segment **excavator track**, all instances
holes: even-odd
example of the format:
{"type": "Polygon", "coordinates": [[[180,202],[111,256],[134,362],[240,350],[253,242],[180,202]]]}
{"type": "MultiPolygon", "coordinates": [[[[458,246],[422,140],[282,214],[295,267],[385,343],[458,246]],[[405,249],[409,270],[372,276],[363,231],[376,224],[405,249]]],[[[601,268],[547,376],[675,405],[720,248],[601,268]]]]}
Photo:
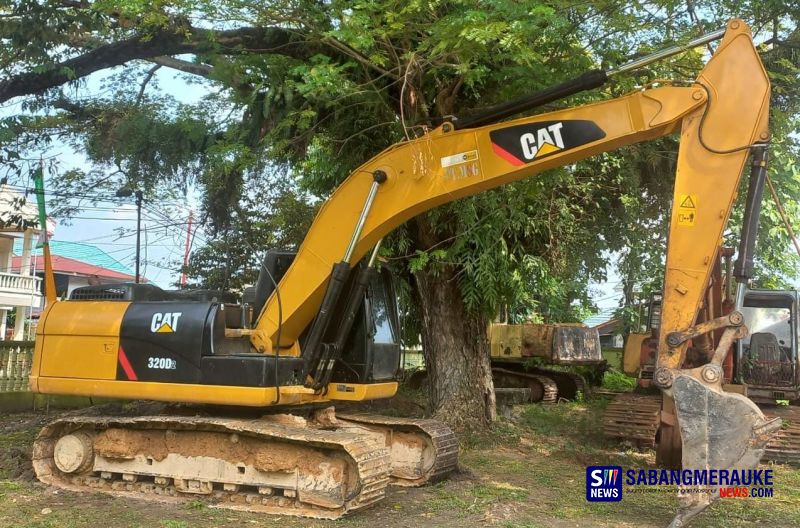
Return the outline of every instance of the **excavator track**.
{"type": "Polygon", "coordinates": [[[660,413],[662,405],[662,398],[660,394],[651,395],[630,393],[620,393],[607,405],[603,418],[603,432],[606,437],[630,441],[640,447],[647,447],[651,448],[655,446],[656,435],[660,425],[660,413]]]}
{"type": "Polygon", "coordinates": [[[779,417],[783,420],[783,425],[767,445],[762,460],[768,461],[800,467],[800,408],[794,407],[779,408],[777,407],[761,408],[768,418],[779,417]]]}
{"type": "Polygon", "coordinates": [[[418,486],[442,480],[457,467],[459,446],[456,436],[450,428],[438,420],[405,418],[365,414],[337,414],[337,421],[356,425],[382,434],[391,454],[391,483],[400,486],[418,486]]]}
{"type": "MultiPolygon", "coordinates": [[[[616,396],[606,409],[603,419],[603,430],[606,437],[629,441],[643,447],[653,447],[656,439],[656,434],[660,425],[661,396],[656,394],[650,395],[624,393],[616,396]]],[[[780,417],[784,423],[767,445],[762,460],[800,467],[800,407],[785,407],[761,406],[763,413],[769,418],[780,417]]]]}
{"type": "Polygon", "coordinates": [[[559,399],[573,400],[577,398],[579,393],[585,395],[586,385],[585,381],[582,376],[574,373],[542,368],[534,367],[526,369],[526,372],[537,375],[548,377],[556,383],[559,399]]]}
{"type": "Polygon", "coordinates": [[[389,451],[378,436],[345,430],[327,430],[298,426],[296,422],[205,417],[171,416],[116,417],[112,416],[74,416],[57,420],[44,428],[34,442],[33,464],[37,477],[44,483],[75,491],[97,491],[125,497],[172,502],[204,496],[216,507],[262,512],[273,514],[332,519],[368,506],[382,499],[390,479],[391,464],[389,451]]]}
{"type": "Polygon", "coordinates": [[[556,402],[559,396],[557,383],[549,377],[516,370],[494,367],[492,370],[495,387],[510,388],[530,388],[530,401],[535,402],[552,403],[556,402]]]}

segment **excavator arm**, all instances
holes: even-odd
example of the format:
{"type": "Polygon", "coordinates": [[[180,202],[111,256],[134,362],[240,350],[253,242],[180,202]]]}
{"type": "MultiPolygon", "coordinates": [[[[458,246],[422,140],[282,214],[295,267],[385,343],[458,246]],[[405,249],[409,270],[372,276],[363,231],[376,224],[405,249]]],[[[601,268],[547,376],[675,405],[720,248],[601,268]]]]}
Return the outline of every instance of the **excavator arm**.
{"type": "MultiPolygon", "coordinates": [[[[440,205],[630,144],[681,132],[670,224],[656,382],[675,401],[683,445],[684,469],[725,469],[754,467],[775,423],[767,421],[755,405],[743,396],[722,392],[720,367],[731,341],[747,333],[738,314],[693,328],[747,160],[754,148],[756,163],[763,171],[768,130],[770,84],[745,23],[733,19],[712,58],[693,83],[646,88],[620,98],[486,126],[460,128],[458,121],[445,123],[424,136],[390,147],[357,169],[323,205],[293,263],[278,285],[282,306],[274,293],[264,306],[250,340],[259,351],[301,354],[297,341],[304,330],[330,308],[332,275],[347,269],[378,244],[381,238],[410,218],[440,205]],[[728,328],[711,363],[698,369],[681,370],[690,337],[721,328],[728,328]]],[[[679,526],[704,509],[714,498],[707,494],[685,495],[672,526],[679,526]]],[[[319,346],[319,341],[307,336],[304,346],[319,346]]]]}
{"type": "MultiPolygon", "coordinates": [[[[282,303],[279,317],[278,296],[273,293],[264,306],[251,339],[256,348],[266,353],[273,350],[280,326],[281,348],[292,346],[317,314],[333,269],[347,253],[351,266],[372,249],[381,238],[412,217],[440,205],[611,150],[681,131],[681,136],[668,250],[664,319],[665,333],[686,328],[693,323],[723,230],[727,222],[750,145],[768,140],[769,82],[745,24],[734,19],[718,49],[693,84],[647,88],[616,99],[476,128],[458,129],[458,122],[444,124],[422,137],[390,147],[354,171],[322,206],[293,262],[278,285],[282,303]]],[[[671,368],[680,366],[685,346],[669,356],[671,368]]]]}

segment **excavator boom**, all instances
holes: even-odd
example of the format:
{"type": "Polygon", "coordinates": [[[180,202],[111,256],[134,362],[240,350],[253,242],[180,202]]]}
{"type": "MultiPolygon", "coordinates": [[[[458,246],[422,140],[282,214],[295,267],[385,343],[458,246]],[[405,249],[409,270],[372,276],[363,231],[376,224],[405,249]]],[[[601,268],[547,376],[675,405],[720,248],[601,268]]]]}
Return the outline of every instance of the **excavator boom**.
{"type": "Polygon", "coordinates": [[[670,238],[667,281],[679,289],[664,302],[671,310],[665,321],[670,328],[688,328],[699,304],[721,234],[729,215],[739,180],[751,143],[768,140],[769,82],[745,23],[733,20],[719,48],[695,81],[687,86],[665,86],[646,89],[615,99],[472,129],[458,129],[448,122],[422,137],[390,147],[354,171],[322,207],[290,267],[278,285],[282,298],[282,317],[278,316],[277,296],[273,294],[263,308],[252,341],[263,351],[271,351],[280,325],[282,346],[291,346],[317,314],[333,267],[345,254],[371,188],[375,171],[382,171],[387,179],[380,186],[353,249],[351,263],[361,258],[385,235],[412,217],[437,206],[614,149],[681,131],[681,137],[670,238]],[[679,205],[695,200],[699,202],[690,213],[679,205]],[[718,153],[738,148],[734,153],[718,153]]]}

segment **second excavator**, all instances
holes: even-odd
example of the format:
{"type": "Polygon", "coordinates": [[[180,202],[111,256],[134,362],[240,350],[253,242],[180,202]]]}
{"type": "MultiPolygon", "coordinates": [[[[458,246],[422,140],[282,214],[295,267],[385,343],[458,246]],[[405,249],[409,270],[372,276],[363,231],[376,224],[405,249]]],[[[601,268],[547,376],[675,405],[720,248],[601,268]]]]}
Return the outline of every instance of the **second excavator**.
{"type": "MultiPolygon", "coordinates": [[[[438,421],[335,414],[323,408],[331,403],[389,398],[396,393],[400,352],[395,295],[387,269],[376,270],[377,247],[383,237],[410,218],[439,205],[630,144],[679,132],[680,138],[655,381],[675,403],[683,445],[683,466],[698,469],[753,468],[775,426],[747,397],[722,392],[718,372],[722,354],[700,369],[682,370],[687,340],[705,331],[724,330],[723,342],[746,333],[737,312],[701,327],[693,326],[740,178],[750,155],[756,162],[751,178],[759,178],[766,166],[770,85],[746,24],[733,19],[724,30],[689,43],[690,48],[723,37],[716,51],[694,82],[653,85],[618,98],[504,122],[505,118],[603,84],[611,77],[686,48],[673,49],[608,72],[599,70],[471,117],[450,120],[417,138],[391,146],[355,170],[323,205],[296,255],[268,254],[254,300],[248,304],[228,304],[200,294],[172,293],[143,285],[91,287],[64,301],[54,301],[52,291],[38,326],[31,379],[33,392],[193,404],[192,411],[128,416],[104,415],[65,416],[45,427],[34,444],[34,467],[39,480],[65,489],[98,491],[137,498],[173,500],[204,494],[221,505],[275,513],[334,518],[378,501],[389,482],[413,485],[443,477],[457,465],[457,443],[451,431],[438,421]],[[242,407],[257,410],[258,418],[241,413],[242,407]]],[[[713,499],[707,495],[680,504],[676,527],[699,512],[713,499]]]]}

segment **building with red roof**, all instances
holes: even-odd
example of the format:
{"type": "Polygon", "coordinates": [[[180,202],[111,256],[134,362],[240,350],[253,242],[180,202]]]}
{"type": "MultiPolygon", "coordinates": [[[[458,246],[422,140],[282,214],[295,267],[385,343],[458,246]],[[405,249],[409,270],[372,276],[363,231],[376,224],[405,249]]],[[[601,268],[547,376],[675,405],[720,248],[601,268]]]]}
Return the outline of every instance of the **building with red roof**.
{"type": "MultiPolygon", "coordinates": [[[[56,285],[57,296],[62,299],[67,298],[74,289],[82,286],[134,282],[135,277],[134,273],[124,265],[103,250],[90,244],[74,242],[52,240],[49,242],[56,285]]],[[[31,263],[31,271],[33,275],[43,276],[44,270],[44,262],[41,249],[35,249],[32,254],[31,263]]],[[[19,269],[22,264],[22,246],[18,241],[14,247],[15,255],[12,259],[12,269],[19,269]]]]}

